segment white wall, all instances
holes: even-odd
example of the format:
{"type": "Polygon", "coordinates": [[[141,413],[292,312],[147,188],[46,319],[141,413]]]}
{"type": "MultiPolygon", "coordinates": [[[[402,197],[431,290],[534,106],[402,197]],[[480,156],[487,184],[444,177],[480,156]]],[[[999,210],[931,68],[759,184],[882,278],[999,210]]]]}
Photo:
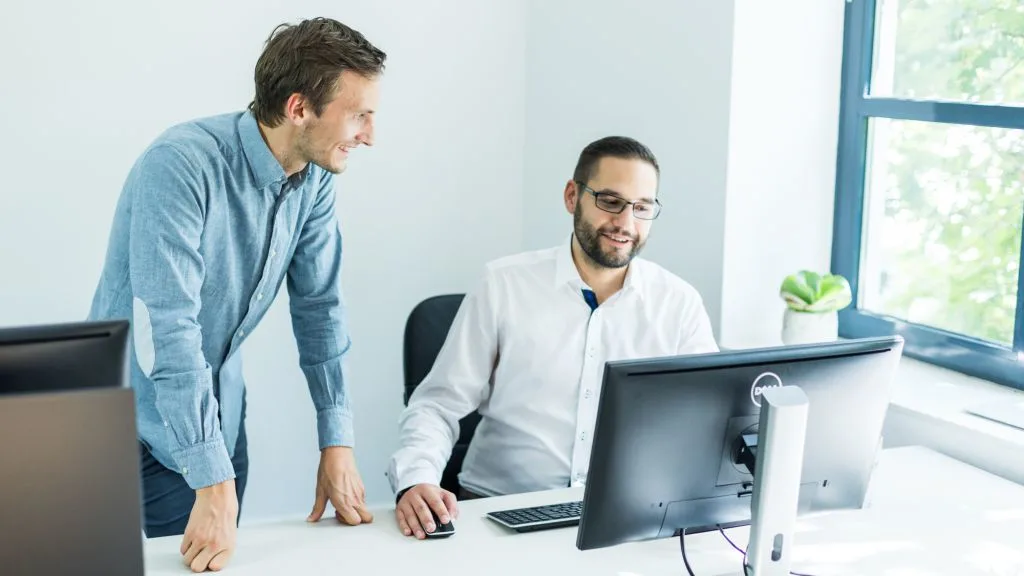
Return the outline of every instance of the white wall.
{"type": "Polygon", "coordinates": [[[841,76],[844,5],[842,1],[802,0],[768,3],[755,0],[736,0],[729,138],[728,181],[725,199],[721,339],[724,346],[738,348],[781,344],[780,336],[784,306],[778,294],[783,277],[804,268],[824,273],[830,270],[841,76]]]}
{"type": "Polygon", "coordinates": [[[692,283],[703,295],[714,326],[718,325],[721,295],[726,174],[733,1],[716,0],[635,0],[629,3],[606,0],[530,0],[527,25],[526,139],[523,231],[525,248],[546,247],[563,241],[571,231],[571,218],[562,207],[562,191],[585,144],[610,134],[629,135],[648,145],[658,158],[662,169],[660,196],[666,208],[654,225],[644,255],[692,283]]]}
{"type": "MultiPolygon", "coordinates": [[[[265,38],[277,23],[318,15],[335,17],[359,29],[388,54],[375,149],[357,150],[339,184],[339,211],[346,247],[344,281],[354,342],[350,358],[352,390],[356,412],[357,456],[371,502],[388,502],[392,498],[382,471],[397,440],[396,423],[401,404],[401,338],[405,317],[415,303],[430,294],[466,290],[486,260],[521,249],[522,224],[520,194],[523,187],[525,7],[517,2],[478,2],[470,0],[335,2],[307,0],[244,2],[185,1],[156,3],[121,0],[97,3],[26,1],[5,4],[0,22],[0,70],[5,71],[0,94],[0,165],[4,174],[0,212],[0,326],[84,319],[102,262],[112,211],[128,168],[148,142],[171,123],[245,107],[252,97],[252,70],[265,38]]],[[[285,293],[243,349],[249,386],[250,483],[242,518],[247,521],[266,516],[307,514],[311,506],[317,458],[313,413],[290,331],[285,293]]]]}
{"type": "Polygon", "coordinates": [[[830,259],[844,3],[815,0],[791,0],[781,3],[734,0],[713,2],[643,0],[628,5],[609,1],[570,0],[555,2],[532,1],[529,5],[527,39],[526,151],[523,226],[525,247],[534,248],[560,241],[572,222],[561,206],[561,191],[581,148],[597,137],[613,133],[631,135],[650,145],[662,164],[662,198],[667,207],[655,225],[645,255],[693,283],[702,292],[721,344],[733,348],[777,344],[783,307],[777,291],[783,276],[802,268],[828,271],[830,259]]]}

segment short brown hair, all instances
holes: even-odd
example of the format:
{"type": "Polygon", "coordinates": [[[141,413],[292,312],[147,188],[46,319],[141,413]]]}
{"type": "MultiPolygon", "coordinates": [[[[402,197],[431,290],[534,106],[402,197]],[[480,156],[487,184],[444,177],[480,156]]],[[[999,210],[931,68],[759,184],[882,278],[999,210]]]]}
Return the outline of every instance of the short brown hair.
{"type": "Polygon", "coordinates": [[[282,24],[276,27],[270,35],[255,67],[255,97],[249,108],[257,120],[267,126],[277,126],[284,118],[284,105],[293,93],[299,93],[309,100],[316,115],[322,114],[323,109],[336,93],[338,80],[343,71],[350,70],[368,78],[375,77],[383,72],[386,54],[374,46],[359,32],[333,19],[320,17],[301,21],[297,24],[282,24]]]}
{"type": "Polygon", "coordinates": [[[633,138],[622,136],[608,136],[595,141],[586,146],[580,155],[572,179],[585,185],[593,176],[598,163],[603,157],[612,157],[627,160],[641,160],[651,165],[660,179],[660,168],[653,152],[646,146],[633,138]]]}

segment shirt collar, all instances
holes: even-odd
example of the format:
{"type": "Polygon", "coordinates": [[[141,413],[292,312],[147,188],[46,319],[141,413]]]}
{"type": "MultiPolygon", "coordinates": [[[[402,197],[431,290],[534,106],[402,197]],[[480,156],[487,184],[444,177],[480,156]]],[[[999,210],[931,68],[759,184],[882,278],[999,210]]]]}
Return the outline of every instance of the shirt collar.
{"type": "Polygon", "coordinates": [[[579,274],[572,257],[572,240],[573,236],[570,234],[568,241],[559,246],[556,261],[555,287],[559,288],[564,285],[568,284],[575,290],[580,290],[586,286],[579,274]]]}
{"type": "Polygon", "coordinates": [[[628,266],[623,288],[624,291],[635,292],[642,297],[643,292],[642,290],[643,286],[641,265],[639,257],[634,257],[628,266]]]}
{"type": "MultiPolygon", "coordinates": [[[[572,256],[572,234],[570,234],[568,241],[563,243],[558,249],[558,254],[556,260],[555,287],[559,288],[567,284],[575,290],[581,290],[588,287],[581,278],[572,256]]],[[[622,292],[642,294],[642,273],[638,262],[639,258],[635,258],[628,266],[622,292]]]]}
{"type": "Polygon", "coordinates": [[[280,163],[273,155],[263,138],[256,120],[251,112],[247,110],[240,117],[237,124],[239,136],[242,148],[255,180],[257,187],[261,189],[273,183],[283,183],[287,178],[285,173],[280,163]]]}

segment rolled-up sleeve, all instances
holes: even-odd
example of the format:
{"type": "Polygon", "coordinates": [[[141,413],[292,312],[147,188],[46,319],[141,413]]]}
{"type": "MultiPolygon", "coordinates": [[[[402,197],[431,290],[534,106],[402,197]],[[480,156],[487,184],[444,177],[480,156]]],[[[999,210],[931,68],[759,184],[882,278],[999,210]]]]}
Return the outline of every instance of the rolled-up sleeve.
{"type": "Polygon", "coordinates": [[[134,167],[127,182],[132,198],[130,230],[130,281],[135,303],[136,325],[143,315],[150,325],[152,365],[145,367],[156,391],[156,406],[169,435],[171,455],[189,486],[197,490],[235,477],[221,431],[211,371],[202,351],[202,332],[198,320],[201,303],[200,295],[205,273],[204,262],[199,250],[204,220],[204,199],[198,171],[181,150],[167,144],[149,150],[134,167]]]}
{"type": "Polygon", "coordinates": [[[354,446],[353,418],[350,406],[344,357],[350,345],[341,286],[342,254],[342,239],[335,211],[335,193],[333,176],[323,172],[315,203],[308,218],[303,225],[288,272],[288,288],[293,329],[298,348],[300,365],[306,379],[316,412],[318,436],[320,449],[331,446],[354,446]]]}

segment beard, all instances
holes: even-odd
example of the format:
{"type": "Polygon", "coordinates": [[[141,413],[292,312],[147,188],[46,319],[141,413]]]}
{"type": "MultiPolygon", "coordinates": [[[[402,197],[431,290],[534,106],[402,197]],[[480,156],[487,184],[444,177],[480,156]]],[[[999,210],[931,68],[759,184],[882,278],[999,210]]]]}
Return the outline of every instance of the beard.
{"type": "Polygon", "coordinates": [[[337,165],[333,164],[330,158],[330,153],[325,153],[310,159],[310,163],[311,163],[334,175],[340,174],[345,171],[346,164],[337,165]]]}
{"type": "Polygon", "coordinates": [[[336,175],[342,173],[346,167],[346,163],[335,164],[333,158],[335,149],[318,149],[310,135],[318,125],[313,125],[306,128],[300,135],[296,145],[296,149],[299,155],[307,162],[317,166],[330,173],[336,175]]]}
{"type": "Polygon", "coordinates": [[[589,259],[599,266],[606,268],[621,268],[627,266],[634,257],[639,254],[644,245],[635,234],[630,234],[619,228],[608,228],[596,229],[582,218],[582,207],[578,202],[573,214],[574,233],[583,251],[589,259]],[[601,243],[602,234],[609,234],[630,238],[630,250],[624,254],[613,249],[603,249],[601,243]]]}

